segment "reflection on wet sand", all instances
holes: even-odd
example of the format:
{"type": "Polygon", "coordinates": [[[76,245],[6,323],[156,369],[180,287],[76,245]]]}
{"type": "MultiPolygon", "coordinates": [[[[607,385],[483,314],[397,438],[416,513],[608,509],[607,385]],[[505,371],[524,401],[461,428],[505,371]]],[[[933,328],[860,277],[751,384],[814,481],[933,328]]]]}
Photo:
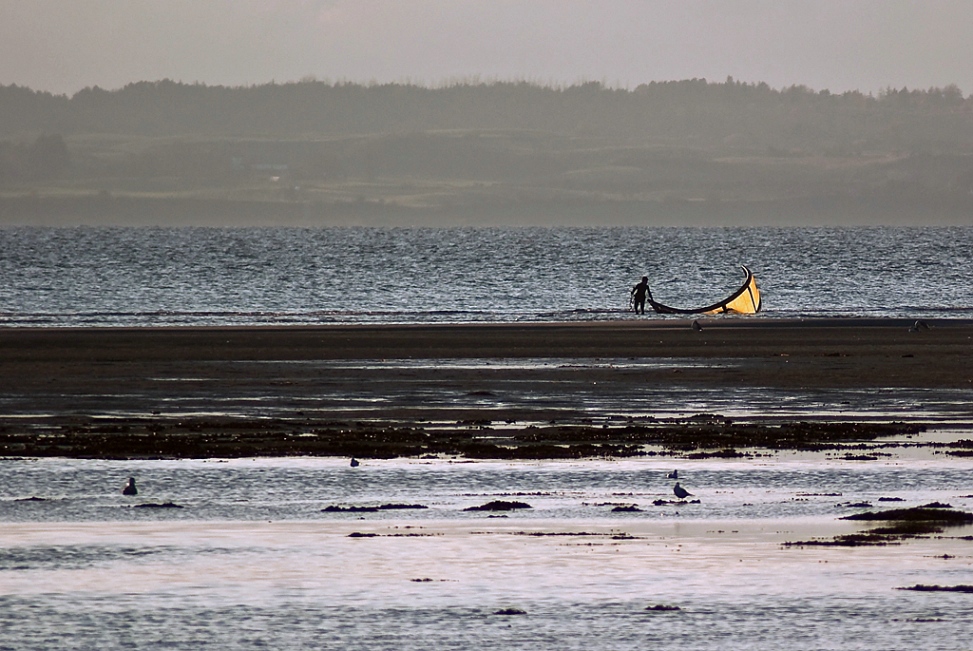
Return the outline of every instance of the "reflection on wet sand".
{"type": "Polygon", "coordinates": [[[680,476],[688,478],[700,503],[652,503],[670,494],[672,460],[453,463],[445,460],[374,460],[352,470],[345,459],[244,459],[229,461],[109,461],[53,459],[9,461],[0,508],[0,620],[14,649],[35,648],[44,635],[71,630],[73,642],[91,645],[109,630],[130,630],[132,644],[161,648],[158,625],[173,631],[163,642],[184,645],[203,638],[222,645],[245,644],[241,631],[287,629],[278,648],[301,648],[325,635],[347,646],[390,644],[432,649],[455,645],[519,648],[506,629],[489,623],[500,613],[520,613],[516,639],[558,646],[576,642],[593,649],[642,648],[647,635],[665,640],[657,648],[712,648],[726,643],[741,649],[786,648],[797,629],[810,647],[868,648],[890,648],[917,635],[920,620],[923,640],[937,648],[959,649],[973,615],[966,593],[899,589],[914,586],[969,585],[972,526],[955,527],[943,534],[902,537],[897,544],[847,547],[786,544],[851,536],[875,526],[846,516],[877,511],[884,498],[903,510],[938,501],[968,512],[973,506],[968,459],[847,463],[818,452],[807,458],[679,460],[680,476]],[[179,503],[184,509],[134,509],[109,478],[131,473],[139,478],[140,500],[179,503]],[[469,510],[492,501],[521,502],[531,507],[501,512],[469,510]],[[13,500],[11,496],[41,493],[42,501],[13,500]],[[157,625],[126,629],[121,624],[148,623],[146,612],[157,625]],[[394,504],[423,505],[424,509],[379,508],[394,504]],[[612,506],[623,503],[641,507],[619,513],[612,506]]]}

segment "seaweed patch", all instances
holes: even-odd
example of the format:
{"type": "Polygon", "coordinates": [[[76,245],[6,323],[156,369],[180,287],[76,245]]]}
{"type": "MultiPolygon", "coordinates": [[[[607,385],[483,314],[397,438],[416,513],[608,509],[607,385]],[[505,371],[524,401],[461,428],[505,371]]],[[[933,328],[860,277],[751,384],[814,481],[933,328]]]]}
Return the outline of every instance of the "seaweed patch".
{"type": "Polygon", "coordinates": [[[495,500],[479,506],[469,507],[463,510],[472,512],[479,511],[507,511],[533,508],[529,504],[517,501],[511,501],[495,500]]]}
{"type": "Polygon", "coordinates": [[[842,520],[888,523],[859,533],[841,535],[828,539],[817,539],[782,543],[786,547],[825,546],[876,546],[896,544],[907,538],[917,538],[928,535],[942,533],[945,527],[962,526],[973,523],[973,513],[951,509],[950,505],[934,502],[924,506],[875,512],[865,512],[843,517],[842,520]]]}

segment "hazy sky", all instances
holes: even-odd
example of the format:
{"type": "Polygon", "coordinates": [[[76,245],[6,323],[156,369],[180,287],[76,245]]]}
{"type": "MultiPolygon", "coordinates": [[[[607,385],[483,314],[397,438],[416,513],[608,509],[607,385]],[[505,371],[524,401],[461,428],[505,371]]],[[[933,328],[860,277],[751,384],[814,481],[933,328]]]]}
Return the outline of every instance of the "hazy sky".
{"type": "Polygon", "coordinates": [[[816,89],[877,91],[888,86],[918,88],[956,84],[967,94],[973,93],[973,0],[0,0],[0,82],[69,94],[87,86],[116,88],[133,81],[163,79],[233,85],[295,80],[311,75],[327,80],[416,82],[434,85],[456,79],[521,79],[561,85],[592,79],[630,88],[647,81],[703,77],[720,82],[729,75],[744,81],[765,81],[775,88],[800,83],[816,89]]]}

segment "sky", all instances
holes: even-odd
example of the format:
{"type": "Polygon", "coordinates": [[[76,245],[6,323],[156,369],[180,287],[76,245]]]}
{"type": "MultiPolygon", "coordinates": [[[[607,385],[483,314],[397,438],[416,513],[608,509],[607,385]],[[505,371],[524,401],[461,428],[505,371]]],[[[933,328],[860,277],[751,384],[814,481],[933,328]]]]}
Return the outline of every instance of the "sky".
{"type": "Polygon", "coordinates": [[[113,90],[134,81],[167,79],[234,86],[315,78],[327,81],[419,83],[432,86],[460,81],[524,80],[557,86],[593,80],[628,89],[647,82],[697,78],[767,83],[776,89],[800,83],[816,90],[878,92],[886,88],[927,88],[956,84],[966,94],[973,92],[973,0],[0,0],[0,82],[69,95],[91,85],[113,90]]]}

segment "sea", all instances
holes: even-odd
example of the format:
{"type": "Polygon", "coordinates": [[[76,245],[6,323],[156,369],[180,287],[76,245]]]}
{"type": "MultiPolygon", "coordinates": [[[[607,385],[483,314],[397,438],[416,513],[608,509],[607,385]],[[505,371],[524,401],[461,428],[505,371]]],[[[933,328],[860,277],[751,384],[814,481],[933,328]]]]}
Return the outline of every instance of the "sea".
{"type": "Polygon", "coordinates": [[[754,272],[764,301],[761,317],[973,318],[973,227],[933,228],[331,228],[320,229],[118,228],[0,228],[0,326],[118,326],[522,322],[630,319],[630,288],[646,275],[656,301],[676,307],[700,307],[725,298],[743,283],[743,264],[754,272]]]}
{"type": "MultiPolygon", "coordinates": [[[[750,450],[744,458],[693,459],[661,451],[639,458],[542,461],[472,461],[459,458],[362,459],[359,467],[337,458],[95,460],[54,458],[0,458],[0,651],[53,649],[680,649],[973,649],[973,593],[908,590],[914,586],[973,587],[973,525],[880,546],[848,547],[810,544],[868,528],[843,518],[854,513],[938,503],[973,512],[973,457],[949,454],[952,444],[973,439],[973,429],[951,422],[948,427],[840,449],[798,452],[750,450]],[[497,501],[520,503],[511,511],[469,510],[497,501]],[[121,494],[128,477],[137,478],[138,496],[121,494]],[[677,480],[693,494],[684,501],[672,494],[677,480]]],[[[852,317],[926,319],[973,318],[973,228],[762,228],[248,229],[0,228],[0,327],[118,327],[364,323],[542,322],[681,317],[639,317],[628,311],[629,289],[645,274],[657,301],[683,308],[713,303],[740,286],[743,264],[753,270],[764,298],[760,316],[720,318],[852,317]]],[[[719,393],[684,397],[701,411],[727,407],[719,393]]],[[[893,412],[897,396],[887,391],[876,399],[893,412]]],[[[969,392],[949,396],[966,413],[969,392]]]]}

